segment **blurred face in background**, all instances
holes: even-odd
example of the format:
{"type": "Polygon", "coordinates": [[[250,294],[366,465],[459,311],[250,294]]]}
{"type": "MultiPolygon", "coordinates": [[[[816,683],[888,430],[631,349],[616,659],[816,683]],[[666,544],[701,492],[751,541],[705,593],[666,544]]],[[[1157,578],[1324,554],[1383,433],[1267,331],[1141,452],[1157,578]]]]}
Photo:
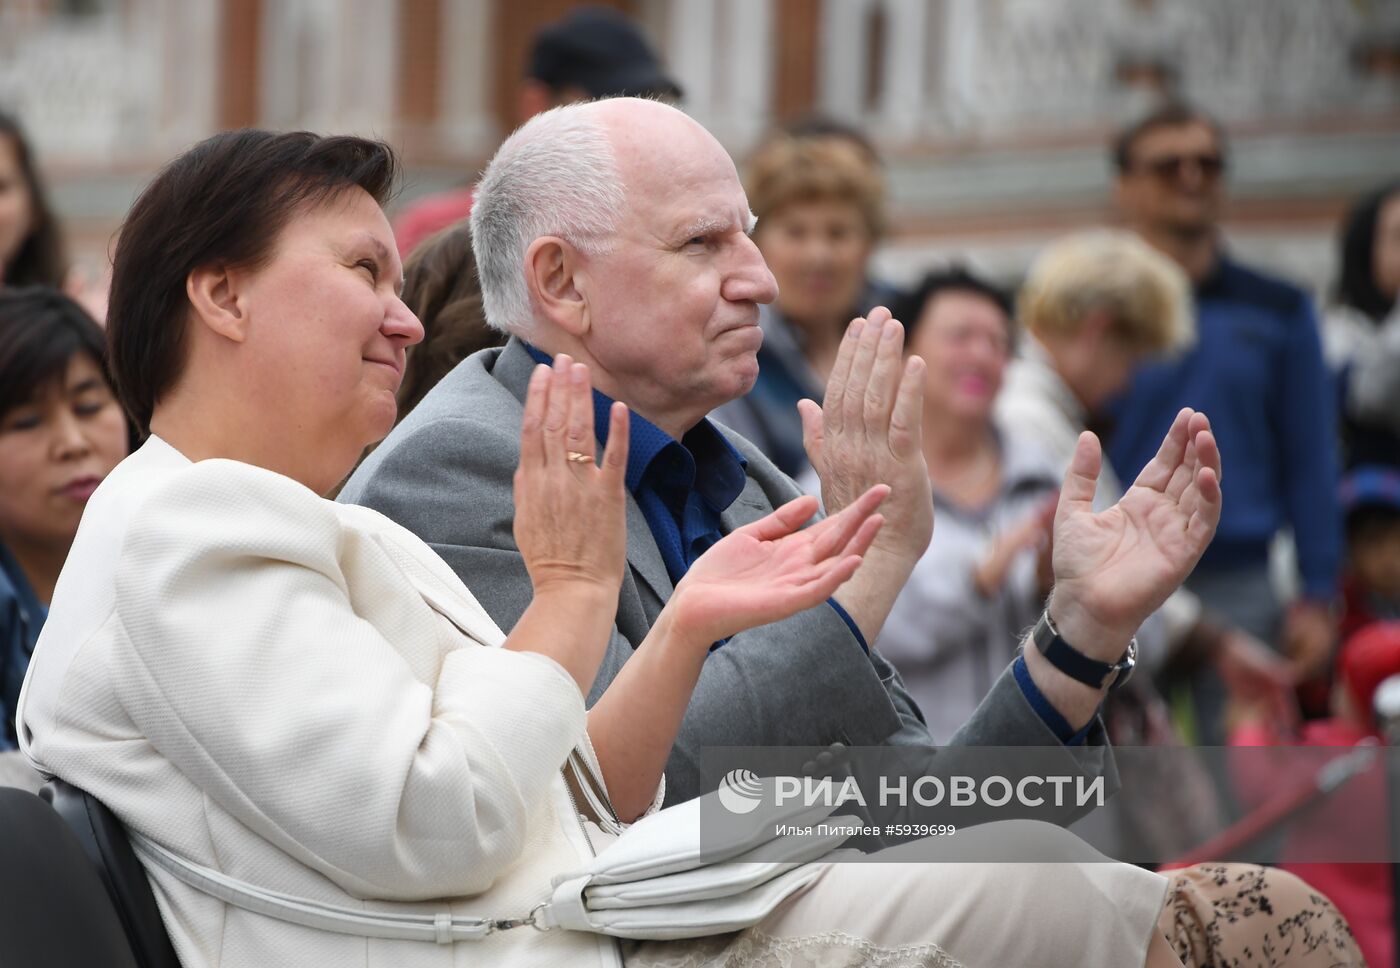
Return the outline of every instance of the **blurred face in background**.
{"type": "Polygon", "coordinates": [[[1076,335],[1069,339],[1070,357],[1078,367],[1073,383],[1082,402],[1090,414],[1098,415],[1110,400],[1127,390],[1137,366],[1149,356],[1148,352],[1132,344],[1117,331],[1112,316],[1104,310],[1091,310],[1086,314],[1076,335]]]}
{"type": "Polygon", "coordinates": [[[97,362],[85,352],[77,352],[69,359],[61,378],[42,383],[28,400],[0,415],[0,540],[13,547],[19,544],[67,547],[74,537],[86,503],[96,487],[127,454],[127,422],[97,362]]]}
{"type": "Polygon", "coordinates": [[[873,247],[873,237],[857,204],[835,198],[792,203],[760,220],[755,239],[778,285],[777,307],[784,317],[801,326],[814,326],[846,321],[852,312],[871,308],[855,306],[865,280],[866,266],[873,247]]]}
{"type": "Polygon", "coordinates": [[[1010,323],[1002,309],[991,299],[971,291],[946,290],[935,294],[926,302],[907,347],[909,353],[921,356],[927,364],[925,407],[929,414],[939,417],[989,423],[1010,354],[1010,323]]]}
{"type": "Polygon", "coordinates": [[[4,268],[17,254],[33,226],[32,193],[19,162],[17,147],[11,138],[0,132],[0,282],[3,282],[4,268]]]}
{"type": "Polygon", "coordinates": [[[1120,173],[1117,188],[1119,205],[1129,220],[1150,229],[1178,234],[1202,234],[1212,231],[1219,220],[1223,201],[1224,153],[1215,132],[1206,123],[1192,122],[1187,124],[1150,129],[1138,137],[1132,148],[1126,170],[1120,173]]]}
{"type": "Polygon", "coordinates": [[[1400,191],[1389,197],[1381,207],[1377,218],[1373,251],[1373,275],[1377,289],[1393,303],[1400,294],[1400,191]]]}
{"type": "Polygon", "coordinates": [[[1374,594],[1392,601],[1400,601],[1400,523],[1392,522],[1389,527],[1377,529],[1352,543],[1349,552],[1352,567],[1364,588],[1374,594]]]}

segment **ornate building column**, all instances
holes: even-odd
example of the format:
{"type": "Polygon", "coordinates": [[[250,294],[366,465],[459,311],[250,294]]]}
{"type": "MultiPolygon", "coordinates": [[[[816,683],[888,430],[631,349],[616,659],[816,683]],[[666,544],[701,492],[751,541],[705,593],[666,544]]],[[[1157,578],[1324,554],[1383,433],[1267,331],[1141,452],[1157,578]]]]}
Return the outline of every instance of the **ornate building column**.
{"type": "Polygon", "coordinates": [[[675,0],[670,6],[663,59],[685,92],[684,108],[733,150],[742,151],[766,130],[773,116],[772,97],[775,70],[774,7],[772,0],[675,0]]]}
{"type": "Polygon", "coordinates": [[[398,5],[377,0],[280,0],[265,6],[261,24],[260,113],[268,124],[278,127],[304,127],[320,132],[339,132],[391,137],[393,132],[398,64],[398,5]]]}
{"type": "Polygon", "coordinates": [[[824,4],[822,20],[822,71],[819,83],[819,103],[824,111],[847,121],[868,121],[878,141],[905,141],[916,137],[925,118],[929,69],[941,52],[929,51],[929,18],[932,5],[928,0],[829,0],[824,4]]]}
{"type": "Polygon", "coordinates": [[[130,148],[155,152],[158,156],[175,152],[218,130],[221,75],[219,31],[223,0],[128,0],[127,35],[129,46],[125,56],[141,68],[130,73],[144,93],[129,92],[135,98],[150,97],[150,129],[130,148]]]}

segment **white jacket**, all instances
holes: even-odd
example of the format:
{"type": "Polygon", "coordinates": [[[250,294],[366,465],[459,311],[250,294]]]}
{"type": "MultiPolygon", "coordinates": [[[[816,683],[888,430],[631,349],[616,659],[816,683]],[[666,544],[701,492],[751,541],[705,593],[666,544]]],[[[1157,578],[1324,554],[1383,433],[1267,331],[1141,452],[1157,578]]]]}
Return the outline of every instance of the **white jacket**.
{"type": "Polygon", "coordinates": [[[1400,434],[1400,303],[1385,318],[1377,323],[1350,307],[1334,307],[1324,318],[1322,330],[1324,350],[1334,373],[1350,369],[1350,376],[1346,384],[1345,409],[1356,419],[1365,423],[1377,424],[1394,434],[1400,434]]]}
{"type": "MultiPolygon", "coordinates": [[[[267,889],[363,909],[499,918],[524,916],[548,894],[550,876],[580,867],[592,850],[560,772],[576,744],[588,752],[583,701],[574,681],[548,657],[499,649],[503,635],[448,566],[408,531],[369,509],[333,503],[274,472],[224,459],[194,463],[154,436],[106,479],[89,502],[25,683],[18,719],[23,748],[35,766],[103,799],[123,823],[189,860],[267,889]]],[[[224,905],[159,871],[149,872],[163,916],[185,968],[520,965],[618,965],[613,942],[587,934],[519,928],[455,945],[369,940],[314,931],[224,905]]]]}

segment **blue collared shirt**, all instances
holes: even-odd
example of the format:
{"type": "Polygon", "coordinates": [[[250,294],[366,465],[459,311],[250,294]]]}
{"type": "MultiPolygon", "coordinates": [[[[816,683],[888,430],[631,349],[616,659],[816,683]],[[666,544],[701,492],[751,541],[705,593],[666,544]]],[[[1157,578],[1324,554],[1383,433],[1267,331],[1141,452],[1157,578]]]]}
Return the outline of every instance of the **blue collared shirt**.
{"type": "MultiPolygon", "coordinates": [[[[631,413],[626,486],[638,504],[661,553],[672,583],[677,583],[700,556],[723,537],[721,515],[741,494],[747,481],[747,461],[708,419],[703,419],[678,440],[638,414],[631,413]]],[[[613,399],[595,389],[593,393],[595,432],[600,446],[606,446],[613,399]]],[[[852,619],[833,599],[827,601],[846,623],[864,651],[868,645],[852,619]]],[[[552,358],[526,342],[525,347],[536,361],[550,365],[552,358]]]]}

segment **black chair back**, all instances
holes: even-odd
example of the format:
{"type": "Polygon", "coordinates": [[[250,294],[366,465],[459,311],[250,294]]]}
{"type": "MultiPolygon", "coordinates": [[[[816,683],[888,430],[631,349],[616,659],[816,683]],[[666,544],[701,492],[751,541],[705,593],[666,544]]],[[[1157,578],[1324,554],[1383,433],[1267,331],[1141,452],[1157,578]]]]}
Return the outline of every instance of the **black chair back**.
{"type": "Polygon", "coordinates": [[[106,806],[87,792],[55,778],[45,785],[40,794],[69,827],[96,870],[112,902],[139,968],[180,968],[144,869],[134,852],[123,827],[106,806]]]}
{"type": "Polygon", "coordinates": [[[106,888],[75,835],[49,805],[33,794],[16,788],[0,788],[0,968],[94,968],[142,968],[129,946],[125,930],[106,888]]]}

